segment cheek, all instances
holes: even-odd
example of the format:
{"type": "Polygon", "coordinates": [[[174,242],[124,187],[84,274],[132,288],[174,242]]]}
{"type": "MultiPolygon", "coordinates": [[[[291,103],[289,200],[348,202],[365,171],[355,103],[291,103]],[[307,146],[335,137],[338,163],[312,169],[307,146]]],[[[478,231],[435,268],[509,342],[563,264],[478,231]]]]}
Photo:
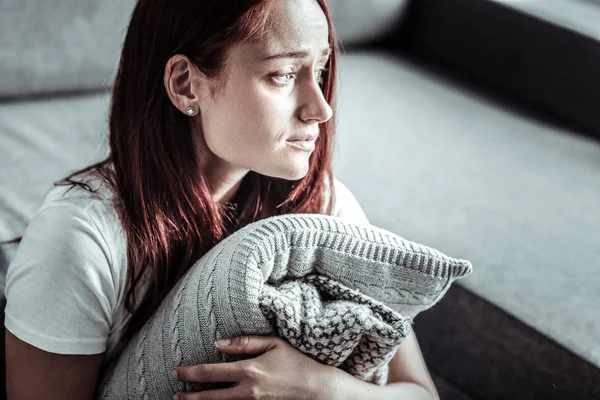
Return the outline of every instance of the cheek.
{"type": "Polygon", "coordinates": [[[205,136],[208,147],[217,156],[235,165],[255,170],[262,173],[267,173],[274,168],[278,169],[288,164],[297,164],[298,155],[289,149],[285,143],[285,138],[290,135],[294,124],[294,98],[288,94],[267,89],[258,85],[237,88],[238,90],[226,93],[218,104],[210,111],[210,115],[206,115],[205,136]]]}
{"type": "Polygon", "coordinates": [[[293,107],[289,98],[254,88],[254,90],[240,91],[221,113],[221,120],[226,128],[228,137],[231,145],[242,146],[241,150],[265,151],[278,145],[281,138],[288,134],[292,120],[292,111],[293,107]]]}

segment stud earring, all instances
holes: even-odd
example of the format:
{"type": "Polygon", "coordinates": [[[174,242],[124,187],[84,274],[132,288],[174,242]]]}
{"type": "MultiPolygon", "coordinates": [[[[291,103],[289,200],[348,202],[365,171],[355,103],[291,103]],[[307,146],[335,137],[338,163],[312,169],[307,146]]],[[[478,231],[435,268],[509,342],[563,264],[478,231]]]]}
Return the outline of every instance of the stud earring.
{"type": "Polygon", "coordinates": [[[191,106],[186,109],[186,113],[191,116],[192,115],[195,113],[195,109],[191,106]]]}

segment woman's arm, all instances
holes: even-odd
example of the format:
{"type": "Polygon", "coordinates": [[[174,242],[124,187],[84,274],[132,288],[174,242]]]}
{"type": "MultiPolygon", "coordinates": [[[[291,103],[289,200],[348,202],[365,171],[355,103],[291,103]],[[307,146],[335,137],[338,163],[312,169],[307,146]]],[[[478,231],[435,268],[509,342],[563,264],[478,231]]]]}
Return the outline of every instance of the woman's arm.
{"type": "Polygon", "coordinates": [[[14,258],[7,271],[5,320],[6,334],[6,374],[8,399],[92,399],[95,384],[100,368],[110,331],[111,317],[116,306],[119,276],[110,256],[115,246],[106,245],[107,230],[99,230],[98,219],[91,217],[91,209],[65,202],[55,202],[38,211],[28,226],[14,258]]]}
{"type": "Polygon", "coordinates": [[[372,399],[395,399],[400,400],[405,399],[416,400],[420,399],[427,400],[439,400],[439,396],[426,366],[414,332],[411,332],[398,349],[395,355],[389,364],[388,384],[384,386],[378,386],[361,381],[346,373],[337,383],[337,398],[350,400],[355,399],[367,400],[372,399]]]}
{"type": "Polygon", "coordinates": [[[412,331],[400,346],[395,355],[389,364],[388,385],[397,382],[413,382],[422,386],[435,395],[435,399],[439,397],[426,365],[422,354],[414,331],[412,331]]]}
{"type": "Polygon", "coordinates": [[[6,329],[6,387],[8,400],[21,400],[88,399],[92,400],[100,371],[103,358],[103,354],[87,355],[65,355],[50,353],[39,349],[19,339],[6,329]]]}
{"type": "Polygon", "coordinates": [[[390,379],[402,379],[382,386],[364,382],[338,368],[322,364],[301,352],[279,337],[246,336],[233,338],[228,345],[218,347],[219,351],[231,354],[261,354],[256,358],[236,362],[185,366],[176,368],[176,379],[183,382],[232,382],[235,386],[225,389],[218,389],[195,393],[176,393],[179,400],[205,400],[269,398],[290,398],[312,400],[359,400],[380,399],[435,400],[439,398],[421,358],[412,359],[416,354],[420,356],[420,351],[414,337],[403,342],[390,366],[390,379]]]}

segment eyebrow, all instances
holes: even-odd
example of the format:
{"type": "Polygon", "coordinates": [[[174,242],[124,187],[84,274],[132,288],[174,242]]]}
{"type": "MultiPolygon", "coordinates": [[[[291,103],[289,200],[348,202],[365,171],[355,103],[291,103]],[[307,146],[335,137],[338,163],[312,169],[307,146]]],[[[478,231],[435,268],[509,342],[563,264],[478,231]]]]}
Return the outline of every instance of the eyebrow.
{"type": "MultiPolygon", "coordinates": [[[[273,55],[267,57],[262,59],[261,61],[267,61],[275,59],[288,58],[293,58],[298,59],[309,58],[309,51],[305,50],[300,51],[296,51],[281,53],[273,55]]],[[[331,47],[322,50],[321,57],[331,56],[331,47]]]]}

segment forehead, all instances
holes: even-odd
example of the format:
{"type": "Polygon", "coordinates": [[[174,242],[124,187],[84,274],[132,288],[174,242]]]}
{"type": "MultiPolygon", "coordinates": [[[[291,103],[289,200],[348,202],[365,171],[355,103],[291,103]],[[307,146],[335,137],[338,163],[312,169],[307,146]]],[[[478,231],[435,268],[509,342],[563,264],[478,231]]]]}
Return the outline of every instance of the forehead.
{"type": "Polygon", "coordinates": [[[252,58],[257,58],[280,52],[284,52],[306,50],[313,53],[317,57],[321,55],[321,50],[329,47],[329,34],[327,20],[324,13],[316,0],[274,0],[275,4],[267,23],[267,33],[261,40],[244,44],[243,52],[253,56],[252,58]]]}

